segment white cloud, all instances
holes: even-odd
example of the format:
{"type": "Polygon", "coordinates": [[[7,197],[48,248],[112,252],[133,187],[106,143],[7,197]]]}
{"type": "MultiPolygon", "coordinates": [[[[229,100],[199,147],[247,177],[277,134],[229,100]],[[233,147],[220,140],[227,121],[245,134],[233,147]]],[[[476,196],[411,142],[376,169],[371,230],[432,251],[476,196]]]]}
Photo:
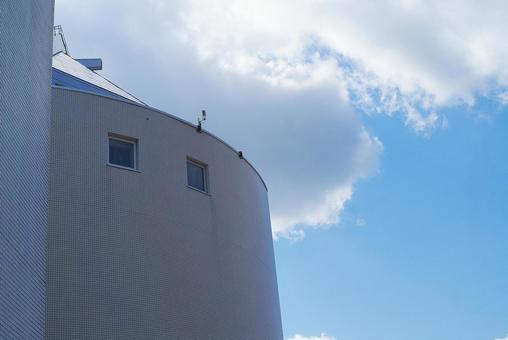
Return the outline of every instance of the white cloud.
{"type": "Polygon", "coordinates": [[[356,226],[361,227],[366,226],[367,224],[364,218],[360,217],[357,217],[356,222],[356,226]]]}
{"type": "Polygon", "coordinates": [[[497,95],[499,101],[505,105],[507,105],[508,103],[508,91],[505,91],[497,95]]]}
{"type": "Polygon", "coordinates": [[[346,84],[349,90],[354,90],[360,105],[375,101],[369,111],[379,111],[391,114],[395,111],[403,112],[407,126],[421,133],[441,126],[435,108],[460,102],[472,104],[476,93],[488,91],[488,87],[506,87],[508,83],[508,44],[502,33],[508,28],[508,24],[503,14],[507,4],[503,1],[489,1],[488,6],[474,1],[375,1],[324,0],[316,1],[223,0],[209,1],[192,0],[179,11],[183,22],[182,36],[197,49],[201,58],[213,61],[222,68],[263,78],[281,84],[305,85],[310,79],[321,78],[313,75],[323,62],[330,64],[330,59],[348,61],[348,68],[336,63],[328,74],[346,84]]]}
{"type": "Polygon", "coordinates": [[[507,333],[506,337],[493,339],[496,340],[508,340],[508,334],[507,333]]]}
{"type": "Polygon", "coordinates": [[[305,336],[300,334],[296,334],[292,337],[291,337],[286,340],[336,340],[336,338],[332,336],[330,336],[324,333],[322,333],[318,336],[305,336]]]}
{"type": "Polygon", "coordinates": [[[504,101],[508,81],[508,42],[501,33],[508,30],[508,24],[499,8],[505,4],[501,1],[491,1],[488,6],[471,1],[398,1],[266,0],[148,1],[141,6],[137,1],[91,1],[56,0],[56,22],[64,26],[71,53],[77,57],[103,57],[105,75],[152,105],[193,121],[197,112],[204,108],[210,112],[206,127],[246,153],[246,157],[259,169],[268,184],[275,237],[302,238],[307,227],[325,228],[340,221],[340,214],[353,196],[356,182],[376,173],[383,145],[374,134],[363,127],[355,109],[367,113],[403,117],[404,124],[419,134],[427,135],[435,129],[446,128],[448,121],[439,112],[440,107],[459,103],[473,105],[478,93],[498,93],[498,101],[504,101]]]}

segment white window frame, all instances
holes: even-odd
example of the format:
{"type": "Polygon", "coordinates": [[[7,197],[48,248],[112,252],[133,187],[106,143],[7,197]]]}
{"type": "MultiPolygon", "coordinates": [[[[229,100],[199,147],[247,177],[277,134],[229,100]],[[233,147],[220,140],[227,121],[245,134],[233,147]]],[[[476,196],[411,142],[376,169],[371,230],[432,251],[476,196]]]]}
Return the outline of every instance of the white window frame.
{"type": "Polygon", "coordinates": [[[208,166],[206,163],[202,162],[190,157],[186,157],[186,165],[185,170],[186,168],[186,173],[187,187],[189,188],[205,194],[209,195],[209,183],[208,166]],[[194,165],[203,169],[204,191],[200,189],[190,185],[188,181],[188,170],[187,163],[190,163],[194,165]]]}
{"type": "Polygon", "coordinates": [[[134,138],[120,135],[112,133],[109,133],[107,139],[107,165],[110,166],[128,170],[138,171],[138,140],[134,138]],[[116,164],[110,162],[110,140],[112,139],[131,144],[133,145],[133,162],[134,167],[128,167],[116,164]]]}

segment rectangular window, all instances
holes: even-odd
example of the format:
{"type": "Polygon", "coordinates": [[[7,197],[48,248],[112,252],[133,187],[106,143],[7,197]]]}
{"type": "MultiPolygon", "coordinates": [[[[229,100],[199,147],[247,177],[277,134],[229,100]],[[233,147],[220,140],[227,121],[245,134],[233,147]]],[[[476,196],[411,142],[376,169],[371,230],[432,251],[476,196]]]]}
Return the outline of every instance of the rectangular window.
{"type": "Polygon", "coordinates": [[[193,188],[197,189],[204,192],[208,192],[207,177],[206,165],[196,162],[192,160],[188,159],[187,162],[187,175],[188,185],[193,188]]]}
{"type": "Polygon", "coordinates": [[[137,141],[134,139],[132,139],[110,135],[108,138],[109,142],[109,164],[126,168],[131,169],[137,169],[137,141]]]}

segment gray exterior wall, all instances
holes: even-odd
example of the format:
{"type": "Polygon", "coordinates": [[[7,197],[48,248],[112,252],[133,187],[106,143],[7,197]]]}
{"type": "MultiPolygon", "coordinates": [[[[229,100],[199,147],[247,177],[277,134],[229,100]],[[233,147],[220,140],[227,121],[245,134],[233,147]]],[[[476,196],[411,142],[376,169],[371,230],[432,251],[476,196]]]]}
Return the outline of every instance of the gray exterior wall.
{"type": "Polygon", "coordinates": [[[0,0],[0,339],[42,339],[44,335],[44,323],[46,240],[48,197],[51,70],[51,55],[53,16],[53,1],[31,0],[16,1],[0,0]]]}
{"type": "Polygon", "coordinates": [[[281,322],[266,188],[255,170],[229,147],[208,133],[199,133],[191,126],[156,110],[117,100],[67,89],[53,88],[52,146],[48,267],[48,294],[47,339],[282,339],[281,322]],[[139,157],[139,172],[107,166],[107,133],[114,133],[138,139],[139,157]],[[186,157],[191,157],[208,164],[210,195],[187,188],[186,157]]]}

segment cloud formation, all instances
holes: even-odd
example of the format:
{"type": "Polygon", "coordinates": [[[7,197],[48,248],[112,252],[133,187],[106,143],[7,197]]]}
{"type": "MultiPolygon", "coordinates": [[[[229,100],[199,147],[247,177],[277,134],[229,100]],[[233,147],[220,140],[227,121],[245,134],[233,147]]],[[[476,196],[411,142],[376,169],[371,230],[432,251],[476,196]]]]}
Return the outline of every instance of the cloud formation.
{"type": "Polygon", "coordinates": [[[506,337],[493,339],[496,340],[508,340],[508,334],[507,333],[506,337]]]}
{"type": "Polygon", "coordinates": [[[356,182],[376,173],[383,148],[382,142],[362,125],[358,112],[401,117],[405,125],[419,134],[427,134],[436,129],[446,127],[448,121],[439,112],[441,107],[458,104],[473,105],[478,95],[494,95],[500,103],[508,103],[508,43],[501,35],[508,23],[498,9],[502,1],[491,1],[489,6],[470,1],[425,1],[411,0],[360,1],[302,0],[298,1],[238,0],[176,1],[150,0],[141,5],[135,0],[102,2],[98,1],[56,0],[56,23],[64,26],[71,52],[76,57],[103,57],[106,76],[154,106],[193,121],[197,112],[204,108],[210,113],[206,128],[245,152],[246,157],[258,168],[268,185],[274,233],[275,237],[302,238],[306,228],[322,228],[337,223],[347,202],[352,199],[356,182]]]}
{"type": "Polygon", "coordinates": [[[417,0],[353,1],[346,0],[296,1],[284,0],[275,2],[267,0],[248,1],[242,0],[216,0],[205,6],[202,1],[192,0],[179,12],[185,27],[181,31],[182,36],[197,48],[201,58],[214,60],[216,64],[225,69],[252,75],[283,86],[304,86],[315,81],[323,81],[322,68],[329,68],[327,75],[345,83],[353,101],[365,111],[391,114],[402,112],[408,126],[421,133],[439,126],[441,118],[434,110],[440,106],[461,103],[473,104],[477,94],[485,94],[508,85],[508,44],[501,33],[508,28],[503,9],[506,4],[502,1],[489,1],[488,6],[474,1],[421,1],[417,0]]]}
{"type": "Polygon", "coordinates": [[[296,334],[292,337],[287,339],[290,340],[336,340],[336,338],[332,336],[330,336],[324,333],[322,333],[318,336],[305,336],[300,334],[296,334]]]}

